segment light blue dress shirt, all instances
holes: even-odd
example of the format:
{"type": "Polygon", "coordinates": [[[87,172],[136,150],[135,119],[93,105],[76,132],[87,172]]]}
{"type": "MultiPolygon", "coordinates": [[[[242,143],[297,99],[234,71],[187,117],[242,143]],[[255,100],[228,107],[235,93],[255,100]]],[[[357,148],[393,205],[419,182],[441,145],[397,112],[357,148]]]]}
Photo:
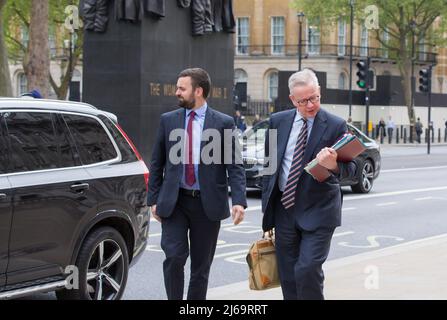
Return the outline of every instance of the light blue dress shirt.
{"type": "MultiPolygon", "coordinates": [[[[206,103],[196,110],[195,111],[196,114],[194,118],[192,126],[193,126],[193,160],[195,176],[195,183],[191,186],[187,185],[185,179],[185,165],[183,165],[183,171],[182,178],[179,187],[192,190],[200,190],[199,179],[199,175],[198,168],[200,161],[200,153],[201,137],[202,135],[207,107],[206,103]]],[[[185,121],[185,152],[186,150],[186,145],[187,141],[186,136],[187,128],[190,116],[192,110],[186,110],[185,121]]],[[[185,160],[187,156],[185,153],[185,160]]]]}
{"type": "MultiPolygon", "coordinates": [[[[293,159],[293,155],[298,136],[303,126],[303,118],[297,110],[295,117],[288,141],[284,156],[282,161],[280,170],[279,175],[278,184],[280,191],[284,191],[287,181],[288,176],[293,159]]],[[[308,143],[314,122],[314,118],[307,118],[307,141],[308,143]]]]}

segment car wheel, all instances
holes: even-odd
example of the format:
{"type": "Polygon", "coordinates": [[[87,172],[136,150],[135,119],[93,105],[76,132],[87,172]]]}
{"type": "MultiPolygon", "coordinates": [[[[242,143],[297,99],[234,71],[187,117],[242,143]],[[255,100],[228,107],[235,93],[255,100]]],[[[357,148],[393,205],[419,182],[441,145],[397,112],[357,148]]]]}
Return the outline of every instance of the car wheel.
{"type": "Polygon", "coordinates": [[[374,171],[374,167],[371,161],[369,160],[365,160],[364,162],[360,164],[360,169],[358,173],[357,184],[351,186],[352,191],[356,193],[368,193],[372,189],[373,183],[374,171]]]}
{"type": "Polygon", "coordinates": [[[102,227],[89,234],[84,242],[78,256],[76,264],[79,271],[79,289],[64,289],[55,292],[58,299],[67,300],[119,300],[123,294],[127,281],[129,263],[127,247],[123,238],[118,231],[110,227],[102,227]]]}

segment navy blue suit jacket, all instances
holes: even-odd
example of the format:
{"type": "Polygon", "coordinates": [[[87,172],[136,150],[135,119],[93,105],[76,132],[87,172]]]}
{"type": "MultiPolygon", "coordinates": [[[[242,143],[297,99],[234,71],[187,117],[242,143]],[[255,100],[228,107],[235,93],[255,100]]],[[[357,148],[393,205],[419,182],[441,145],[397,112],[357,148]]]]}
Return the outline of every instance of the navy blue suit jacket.
{"type": "MultiPolygon", "coordinates": [[[[345,163],[337,162],[340,171],[338,175],[332,175],[325,181],[321,183],[316,181],[304,170],[298,182],[294,207],[290,209],[297,217],[299,226],[305,230],[312,231],[321,227],[333,227],[340,226],[341,222],[342,195],[339,180],[344,177],[354,177],[356,169],[355,161],[345,163]]],[[[277,129],[277,150],[269,150],[268,144],[269,132],[266,134],[265,155],[266,160],[270,152],[276,152],[277,160],[277,166],[273,173],[263,176],[262,203],[263,219],[263,231],[271,230],[275,225],[274,202],[280,200],[277,194],[279,192],[278,179],[283,158],[296,112],[296,108],[273,114],[270,119],[269,129],[277,129]]],[[[305,151],[303,160],[305,164],[310,162],[322,148],[332,146],[347,130],[346,121],[320,108],[315,118],[310,136],[305,151]]],[[[265,166],[270,165],[267,160],[265,166]]]]}
{"type": "MultiPolygon", "coordinates": [[[[205,117],[203,132],[208,129],[216,129],[220,134],[220,163],[205,164],[200,160],[198,171],[202,205],[206,214],[210,220],[215,221],[222,220],[230,216],[228,200],[228,180],[231,187],[232,204],[246,206],[246,179],[243,164],[236,164],[235,160],[228,164],[224,164],[224,129],[235,130],[233,118],[215,110],[208,106],[205,117]]],[[[183,163],[174,164],[169,158],[170,151],[178,142],[180,138],[175,141],[169,141],[170,133],[176,129],[185,129],[185,109],[182,108],[162,114],[155,145],[154,145],[150,167],[148,206],[157,204],[157,214],[163,218],[171,215],[176,205],[183,171],[183,163]]],[[[201,152],[209,143],[213,143],[212,139],[201,142],[201,152]]],[[[234,138],[228,142],[232,144],[233,152],[240,152],[240,148],[236,150],[234,138]]]]}

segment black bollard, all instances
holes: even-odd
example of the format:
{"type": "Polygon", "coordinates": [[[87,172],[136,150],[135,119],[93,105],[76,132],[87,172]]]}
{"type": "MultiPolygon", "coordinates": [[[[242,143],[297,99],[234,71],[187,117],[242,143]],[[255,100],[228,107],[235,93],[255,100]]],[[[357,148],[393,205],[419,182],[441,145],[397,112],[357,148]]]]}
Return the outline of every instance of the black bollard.
{"type": "Polygon", "coordinates": [[[399,142],[399,128],[396,128],[396,144],[400,143],[399,142]]]}
{"type": "Polygon", "coordinates": [[[438,143],[441,143],[441,130],[442,129],[438,128],[438,143]]]}
{"type": "Polygon", "coordinates": [[[406,144],[407,138],[407,128],[404,128],[403,133],[403,143],[406,144]]]}

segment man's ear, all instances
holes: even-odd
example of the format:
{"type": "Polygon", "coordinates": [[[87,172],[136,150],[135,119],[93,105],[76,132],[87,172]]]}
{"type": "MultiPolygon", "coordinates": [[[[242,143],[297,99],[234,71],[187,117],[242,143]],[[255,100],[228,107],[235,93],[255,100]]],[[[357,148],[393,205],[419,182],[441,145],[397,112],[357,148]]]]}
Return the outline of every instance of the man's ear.
{"type": "Polygon", "coordinates": [[[289,95],[289,98],[293,105],[296,105],[294,104],[295,102],[293,95],[289,95]]]}
{"type": "Polygon", "coordinates": [[[203,89],[202,87],[198,87],[195,89],[195,93],[197,97],[198,96],[203,97],[203,89]]]}

